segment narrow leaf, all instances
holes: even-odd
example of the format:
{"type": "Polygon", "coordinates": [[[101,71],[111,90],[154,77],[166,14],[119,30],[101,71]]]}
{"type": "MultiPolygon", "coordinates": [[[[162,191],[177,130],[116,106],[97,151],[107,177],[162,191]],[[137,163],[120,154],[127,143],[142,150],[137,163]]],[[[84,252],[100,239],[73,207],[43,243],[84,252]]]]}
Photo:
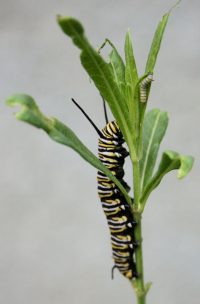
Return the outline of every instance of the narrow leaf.
{"type": "Polygon", "coordinates": [[[172,151],[165,151],[162,156],[162,158],[159,166],[157,171],[153,177],[146,186],[141,199],[142,202],[146,202],[146,201],[150,194],[159,184],[164,176],[169,172],[177,169],[178,171],[177,177],[180,179],[184,177],[189,173],[192,168],[194,160],[192,156],[185,156],[181,155],[176,152],[172,151]]]}
{"type": "Polygon", "coordinates": [[[128,31],[126,35],[125,42],[125,56],[126,62],[125,71],[126,89],[127,93],[126,98],[127,96],[127,101],[129,105],[129,109],[133,106],[135,110],[136,105],[133,105],[134,99],[134,89],[136,84],[138,80],[138,76],[136,64],[133,52],[133,50],[130,32],[128,31]]]}
{"type": "Polygon", "coordinates": [[[152,43],[148,57],[145,70],[146,73],[153,72],[156,62],[158,53],[159,53],[160,48],[162,40],[169,17],[172,10],[174,8],[180,3],[180,0],[163,16],[163,17],[161,21],[160,21],[158,25],[155,33],[153,39],[152,43]]]}
{"type": "Polygon", "coordinates": [[[125,38],[125,55],[126,63],[125,72],[126,82],[130,84],[134,92],[134,88],[138,80],[138,76],[136,64],[134,56],[132,44],[130,32],[128,31],[125,38]]]}
{"type": "Polygon", "coordinates": [[[20,120],[24,121],[38,128],[42,129],[55,141],[67,146],[71,148],[75,151],[84,159],[97,169],[101,171],[107,175],[119,188],[124,195],[127,201],[131,204],[131,201],[129,196],[125,189],[117,179],[113,175],[91,151],[84,145],[71,129],[55,118],[50,118],[45,116],[40,110],[35,102],[31,96],[18,94],[10,97],[6,102],[9,106],[21,106],[20,111],[15,114],[16,118],[20,120]]]}
{"type": "Polygon", "coordinates": [[[103,49],[106,44],[108,44],[111,46],[112,50],[110,54],[109,55],[110,62],[109,63],[110,68],[113,74],[113,78],[124,97],[125,98],[124,94],[125,84],[125,67],[124,62],[122,58],[114,45],[110,40],[106,38],[104,42],[100,47],[98,50],[98,53],[100,53],[101,49],[103,49]]]}
{"type": "Polygon", "coordinates": [[[116,49],[112,43],[112,50],[110,54],[109,55],[110,60],[110,64],[112,68],[114,80],[116,83],[120,91],[123,96],[124,99],[125,97],[125,92],[124,94],[125,86],[125,66],[123,60],[116,49]]]}
{"type": "Polygon", "coordinates": [[[129,122],[128,111],[124,97],[121,93],[114,79],[113,78],[113,74],[108,63],[106,63],[99,53],[91,46],[84,34],[84,30],[81,24],[76,20],[72,18],[68,17],[64,17],[58,16],[58,22],[64,33],[71,37],[75,45],[79,47],[82,51],[80,56],[82,64],[88,73],[90,77],[94,82],[100,93],[103,97],[108,103],[114,116],[119,124],[121,130],[127,142],[128,142],[127,135],[129,122]]]}
{"type": "Polygon", "coordinates": [[[146,114],[144,119],[143,132],[143,147],[142,149],[143,153],[142,158],[140,163],[141,181],[141,189],[144,189],[146,185],[152,176],[155,165],[158,152],[160,144],[165,134],[168,124],[168,116],[166,112],[162,112],[158,109],[153,109],[146,114]]]}

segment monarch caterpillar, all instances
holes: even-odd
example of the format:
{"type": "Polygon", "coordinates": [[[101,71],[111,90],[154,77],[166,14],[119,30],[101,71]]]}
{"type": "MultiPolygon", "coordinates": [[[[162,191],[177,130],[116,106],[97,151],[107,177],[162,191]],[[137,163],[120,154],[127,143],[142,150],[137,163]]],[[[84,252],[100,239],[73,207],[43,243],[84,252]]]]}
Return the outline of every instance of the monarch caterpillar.
{"type": "Polygon", "coordinates": [[[145,103],[147,100],[147,87],[153,80],[153,75],[154,74],[150,73],[141,81],[140,86],[140,102],[145,103]]]}
{"type": "MultiPolygon", "coordinates": [[[[109,228],[111,237],[112,255],[113,253],[114,264],[112,272],[112,277],[114,268],[116,268],[126,277],[130,279],[138,277],[134,257],[134,253],[137,246],[134,236],[134,228],[136,224],[133,217],[130,207],[126,201],[124,196],[116,185],[102,172],[98,171],[97,176],[98,188],[98,192],[107,221],[109,228]]],[[[77,103],[73,98],[72,100],[74,103],[83,113],[93,126],[99,135],[98,150],[98,156],[101,161],[121,183],[129,192],[130,188],[123,179],[124,173],[123,167],[125,158],[129,155],[126,149],[122,146],[124,142],[123,136],[116,121],[108,122],[106,110],[104,101],[104,109],[107,125],[100,131],[91,119],[77,103]]]]}

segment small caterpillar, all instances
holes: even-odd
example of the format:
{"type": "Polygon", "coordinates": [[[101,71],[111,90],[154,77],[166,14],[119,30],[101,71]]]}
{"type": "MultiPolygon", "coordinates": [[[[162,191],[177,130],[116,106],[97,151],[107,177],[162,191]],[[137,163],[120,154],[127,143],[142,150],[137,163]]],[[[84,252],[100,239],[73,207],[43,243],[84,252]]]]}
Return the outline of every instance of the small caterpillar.
{"type": "Polygon", "coordinates": [[[153,74],[151,73],[149,74],[141,81],[140,86],[140,102],[145,103],[147,100],[147,87],[153,80],[153,74]]]}
{"type": "MultiPolygon", "coordinates": [[[[134,255],[137,244],[134,237],[134,228],[136,224],[133,217],[130,207],[126,201],[124,196],[115,184],[102,172],[98,171],[97,175],[98,187],[98,192],[107,221],[109,227],[111,238],[112,251],[114,262],[113,271],[116,267],[127,279],[137,278],[138,276],[136,269],[135,259],[134,255]]],[[[116,121],[108,122],[106,112],[105,114],[107,125],[100,131],[89,117],[79,105],[72,99],[75,104],[83,113],[93,126],[99,135],[98,154],[100,160],[112,173],[129,192],[130,188],[123,179],[124,173],[123,165],[125,159],[129,154],[126,149],[122,146],[124,142],[123,136],[116,121]]],[[[104,105],[104,111],[105,109],[105,103],[104,105]]]]}

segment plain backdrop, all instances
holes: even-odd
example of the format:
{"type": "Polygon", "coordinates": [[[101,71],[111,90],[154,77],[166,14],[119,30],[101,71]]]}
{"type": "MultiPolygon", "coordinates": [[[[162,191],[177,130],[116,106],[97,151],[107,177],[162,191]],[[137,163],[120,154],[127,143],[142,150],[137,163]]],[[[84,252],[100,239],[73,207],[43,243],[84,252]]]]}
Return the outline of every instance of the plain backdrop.
{"type": "MultiPolygon", "coordinates": [[[[4,102],[7,97],[14,93],[27,93],[35,98],[43,112],[51,116],[55,116],[71,127],[86,145],[96,154],[97,150],[97,137],[95,132],[86,120],[70,101],[73,96],[85,109],[101,129],[105,124],[101,99],[96,89],[80,64],[79,51],[61,31],[55,19],[57,14],[73,16],[81,20],[94,47],[99,47],[106,37],[111,39],[123,55],[124,35],[129,27],[132,34],[135,55],[139,72],[142,75],[153,35],[158,22],[166,11],[174,4],[174,0],[124,0],[84,0],[39,0],[0,0],[0,137],[1,142],[0,159],[0,303],[9,304],[43,304],[136,303],[130,284],[116,271],[114,280],[111,279],[112,258],[108,230],[97,194],[96,171],[71,150],[50,140],[44,132],[16,120],[13,115],[14,110],[7,107],[4,102]]],[[[195,156],[196,160],[194,170],[182,181],[177,180],[175,171],[165,177],[159,188],[151,196],[143,217],[144,261],[146,281],[152,281],[153,285],[148,295],[147,304],[198,304],[200,295],[200,230],[199,173],[200,103],[199,99],[200,81],[200,2],[196,0],[182,2],[171,14],[156,66],[149,105],[149,109],[158,107],[169,112],[170,120],[168,131],[160,150],[170,149],[195,156]]],[[[131,184],[130,163],[126,162],[127,179],[131,184]]]]}

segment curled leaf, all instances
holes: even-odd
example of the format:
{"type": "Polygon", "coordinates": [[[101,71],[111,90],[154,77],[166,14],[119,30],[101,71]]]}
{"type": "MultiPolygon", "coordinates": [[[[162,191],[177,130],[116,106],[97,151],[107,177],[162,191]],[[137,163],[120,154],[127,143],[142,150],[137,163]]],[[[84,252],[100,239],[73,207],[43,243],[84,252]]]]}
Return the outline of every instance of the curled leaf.
{"type": "Polygon", "coordinates": [[[97,169],[101,171],[111,179],[119,188],[124,195],[128,203],[131,204],[131,200],[126,190],[122,185],[111,172],[111,171],[107,169],[97,157],[86,147],[71,129],[55,118],[51,118],[47,117],[42,113],[32,97],[28,95],[18,94],[10,97],[6,102],[9,106],[15,106],[19,105],[22,108],[15,115],[17,119],[24,121],[36,127],[44,130],[51,138],[53,140],[67,146],[71,148],[75,151],[84,159],[97,169]]]}
{"type": "Polygon", "coordinates": [[[184,178],[191,170],[194,162],[194,158],[191,156],[185,156],[173,151],[165,151],[162,156],[158,169],[154,175],[146,186],[142,195],[141,201],[145,203],[148,198],[150,194],[160,183],[163,177],[169,172],[173,170],[178,170],[178,172],[177,177],[180,179],[184,178]]]}

